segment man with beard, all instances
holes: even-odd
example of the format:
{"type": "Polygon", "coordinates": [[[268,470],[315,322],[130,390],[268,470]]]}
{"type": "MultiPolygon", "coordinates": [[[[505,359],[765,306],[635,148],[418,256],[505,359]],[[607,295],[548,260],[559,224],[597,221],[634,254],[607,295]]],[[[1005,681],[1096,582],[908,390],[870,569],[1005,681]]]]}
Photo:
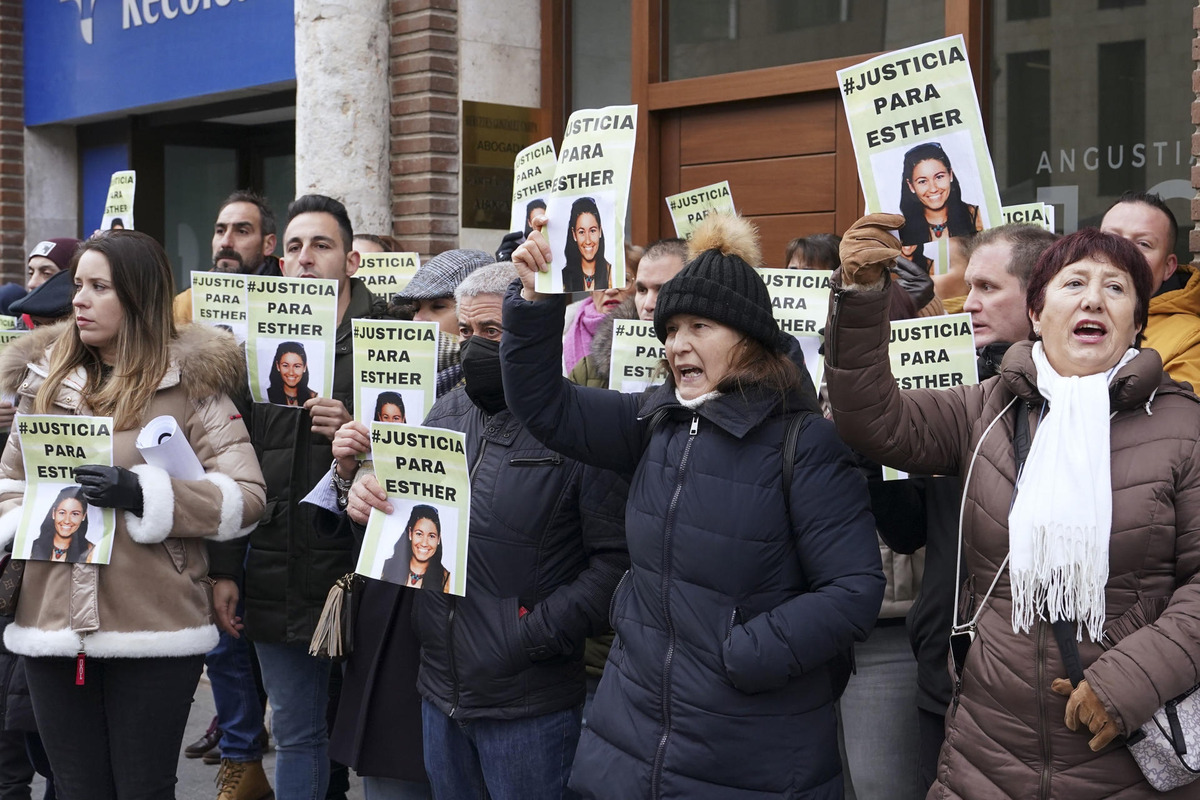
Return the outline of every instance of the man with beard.
{"type": "MultiPolygon", "coordinates": [[[[206,671],[210,679],[217,714],[209,728],[199,739],[185,748],[185,757],[204,758],[207,763],[222,763],[218,784],[218,800],[258,800],[271,794],[271,787],[262,766],[262,753],[265,740],[263,699],[265,695],[255,669],[256,661],[252,647],[245,637],[235,638],[222,629],[217,646],[206,655],[206,671]]],[[[272,255],[276,245],[276,219],[265,198],[249,191],[236,191],[226,198],[218,212],[212,243],[214,272],[269,275],[281,275],[279,259],[272,255]]],[[[173,310],[177,324],[192,322],[192,289],[188,288],[174,299],[173,310]]]]}
{"type": "MultiPolygon", "coordinates": [[[[281,275],[279,259],[272,255],[276,245],[276,223],[274,214],[264,197],[247,190],[239,190],[227,197],[219,210],[212,241],[213,261],[212,272],[277,276],[281,275]]],[[[192,321],[192,290],[189,286],[174,299],[173,310],[177,325],[192,321]]]]}

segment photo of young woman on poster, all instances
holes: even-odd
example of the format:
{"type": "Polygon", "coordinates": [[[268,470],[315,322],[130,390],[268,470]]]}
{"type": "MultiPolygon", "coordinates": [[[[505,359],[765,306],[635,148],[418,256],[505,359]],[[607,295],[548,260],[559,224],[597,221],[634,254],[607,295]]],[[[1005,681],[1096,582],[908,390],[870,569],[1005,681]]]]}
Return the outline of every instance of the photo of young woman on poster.
{"type": "Polygon", "coordinates": [[[438,510],[432,506],[423,504],[413,505],[405,531],[396,542],[392,555],[384,562],[380,576],[382,580],[414,588],[431,589],[449,593],[450,583],[450,572],[442,565],[443,555],[442,530],[438,510]]]}
{"type": "Polygon", "coordinates": [[[29,558],[33,560],[73,563],[86,563],[95,545],[87,540],[88,520],[88,504],[83,494],[81,485],[70,485],[61,489],[51,504],[41,525],[39,535],[32,545],[29,558]]]}
{"type": "Polygon", "coordinates": [[[377,422],[406,423],[406,417],[404,400],[397,391],[382,391],[375,399],[375,409],[372,419],[377,422]]]}
{"type": "Polygon", "coordinates": [[[581,196],[572,203],[569,220],[570,226],[566,235],[564,249],[565,265],[562,271],[562,288],[563,292],[605,290],[612,284],[612,265],[605,257],[605,238],[600,209],[595,199],[581,196]]]}
{"type": "Polygon", "coordinates": [[[300,342],[290,341],[279,344],[271,363],[267,393],[268,403],[290,406],[303,406],[307,400],[317,397],[317,393],[309,388],[308,358],[304,347],[300,342]]]}
{"type": "Polygon", "coordinates": [[[940,143],[928,142],[916,146],[907,151],[904,156],[900,195],[900,212],[905,218],[905,223],[900,232],[902,251],[906,257],[915,259],[920,245],[946,237],[971,236],[985,227],[979,206],[963,201],[961,185],[953,170],[950,159],[940,143]]]}

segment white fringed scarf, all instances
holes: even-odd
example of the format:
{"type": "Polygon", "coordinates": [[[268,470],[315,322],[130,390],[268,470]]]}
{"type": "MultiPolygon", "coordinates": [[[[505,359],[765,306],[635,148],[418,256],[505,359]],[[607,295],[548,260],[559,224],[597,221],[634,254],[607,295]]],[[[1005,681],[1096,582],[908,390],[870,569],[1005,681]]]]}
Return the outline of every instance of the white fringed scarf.
{"type": "Polygon", "coordinates": [[[1112,520],[1109,381],[1112,375],[1138,353],[1130,348],[1110,371],[1089,376],[1062,377],[1050,366],[1040,341],[1032,349],[1039,391],[1050,407],[1036,432],[1009,516],[1010,564],[1013,603],[1012,618],[1014,632],[1028,632],[1044,607],[1051,621],[1078,620],[1080,639],[1085,626],[1092,641],[1100,641],[1105,615],[1105,587],[1108,576],[1108,549],[1112,520]]]}

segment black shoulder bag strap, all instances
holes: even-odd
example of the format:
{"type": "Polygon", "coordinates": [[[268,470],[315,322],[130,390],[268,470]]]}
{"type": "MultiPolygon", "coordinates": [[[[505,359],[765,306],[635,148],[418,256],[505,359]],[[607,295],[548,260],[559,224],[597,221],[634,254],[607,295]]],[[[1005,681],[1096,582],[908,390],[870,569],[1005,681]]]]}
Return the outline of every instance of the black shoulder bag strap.
{"type": "MultiPolygon", "coordinates": [[[[1069,620],[1060,620],[1052,623],[1053,633],[1061,653],[1068,676],[1073,686],[1077,686],[1084,678],[1076,637],[1077,623],[1069,620]]],[[[1018,412],[1013,437],[1018,476],[1022,471],[1031,443],[1029,424],[1029,407],[1020,401],[1017,405],[1018,412]]]]}

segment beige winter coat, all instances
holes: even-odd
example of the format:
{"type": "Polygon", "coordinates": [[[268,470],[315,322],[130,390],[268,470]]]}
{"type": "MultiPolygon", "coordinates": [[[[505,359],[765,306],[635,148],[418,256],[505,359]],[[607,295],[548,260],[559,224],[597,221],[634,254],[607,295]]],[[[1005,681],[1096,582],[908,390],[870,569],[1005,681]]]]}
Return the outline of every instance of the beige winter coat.
{"type": "MultiPolygon", "coordinates": [[[[1157,352],[1145,349],[1118,372],[1110,388],[1113,515],[1106,600],[1105,645],[1086,640],[1079,645],[1086,677],[1124,736],[1140,727],[1164,702],[1200,682],[1200,403],[1194,395],[1165,376],[1157,352]]],[[[847,443],[884,464],[916,473],[964,476],[964,582],[967,602],[977,608],[1009,550],[1007,519],[1014,486],[1015,460],[1012,438],[1016,409],[1006,408],[1015,397],[1035,430],[1041,404],[1029,342],[1015,344],[1004,359],[1000,375],[976,386],[900,392],[888,368],[887,302],[883,292],[836,292],[827,330],[827,379],[838,429],[847,443]],[[976,446],[979,454],[967,479],[976,446]],[[1000,418],[985,438],[983,431],[1000,418]]],[[[930,798],[1006,799],[1011,798],[1196,798],[1197,784],[1161,795],[1148,786],[1121,740],[1094,754],[1088,747],[1089,735],[1068,730],[1064,722],[1066,699],[1050,690],[1051,681],[1067,675],[1049,624],[1040,621],[1031,633],[1014,633],[1011,621],[1011,591],[1006,569],[987,604],[968,655],[958,707],[947,716],[947,735],[930,798]]]]}
{"type": "MultiPolygon", "coordinates": [[[[25,656],[73,656],[81,650],[94,657],[182,656],[206,653],[217,643],[204,538],[227,539],[245,534],[261,515],[264,503],[264,482],[245,426],[230,397],[244,382],[244,358],[232,336],[206,326],[185,325],[171,346],[171,364],[143,420],[136,428],[114,432],[114,463],[137,473],[145,502],[141,518],[120,510],[109,565],[27,562],[15,622],[7,627],[4,640],[8,649],[25,656]],[[181,480],[145,463],[134,444],[142,425],[160,415],[174,416],[207,473],[203,480],[181,480]]],[[[31,413],[34,396],[45,379],[52,347],[62,325],[37,330],[15,341],[0,356],[0,392],[17,396],[18,413],[31,413]]],[[[25,478],[18,433],[11,434],[0,462],[0,544],[11,540],[19,523],[25,478]]],[[[54,414],[91,414],[82,398],[83,371],[61,385],[54,414]]]]}

